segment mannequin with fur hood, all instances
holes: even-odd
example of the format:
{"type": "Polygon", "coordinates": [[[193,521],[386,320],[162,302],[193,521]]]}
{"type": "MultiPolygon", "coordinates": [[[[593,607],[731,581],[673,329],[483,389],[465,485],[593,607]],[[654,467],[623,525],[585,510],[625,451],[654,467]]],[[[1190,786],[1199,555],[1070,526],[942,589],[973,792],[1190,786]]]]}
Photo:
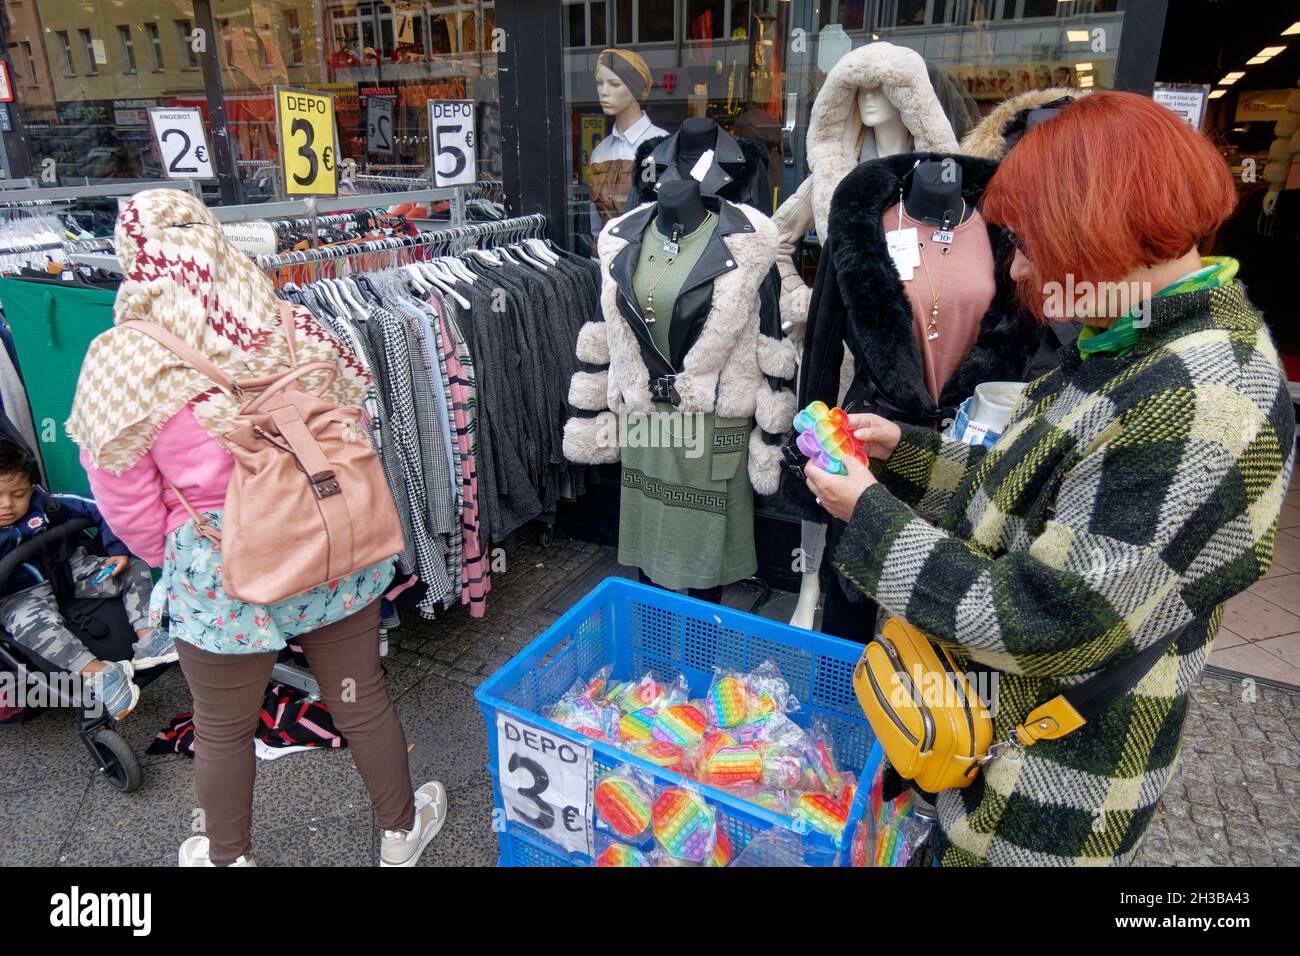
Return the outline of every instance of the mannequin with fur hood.
{"type": "Polygon", "coordinates": [[[797,342],[801,339],[812,293],[793,264],[795,245],[812,226],[824,242],[829,236],[831,200],[842,180],[863,161],[879,156],[872,129],[863,124],[859,100],[863,90],[878,88],[899,112],[912,141],[905,151],[949,153],[956,151],[957,142],[948,119],[931,84],[925,60],[916,51],[879,40],[853,50],[841,58],[829,72],[813,106],[806,141],[807,159],[811,172],[797,191],[783,202],[773,217],[780,236],[778,267],[781,277],[781,311],[783,327],[797,342]]]}
{"type": "Polygon", "coordinates": [[[676,339],[679,320],[683,331],[674,367],[666,367],[651,340],[630,285],[643,234],[657,207],[647,203],[606,224],[597,241],[602,274],[601,313],[580,330],[576,350],[581,366],[570,383],[569,404],[573,414],[564,428],[563,449],[568,460],[582,464],[614,463],[620,459],[620,414],[670,410],[756,420],[748,445],[748,472],[753,489],[762,495],[773,494],[779,485],[782,435],[789,430],[795,411],[792,387],[796,362],[795,346],[781,335],[776,271],[777,235],[773,222],[753,209],[708,195],[704,201],[718,216],[717,230],[679,297],[672,324],[676,339]]]}

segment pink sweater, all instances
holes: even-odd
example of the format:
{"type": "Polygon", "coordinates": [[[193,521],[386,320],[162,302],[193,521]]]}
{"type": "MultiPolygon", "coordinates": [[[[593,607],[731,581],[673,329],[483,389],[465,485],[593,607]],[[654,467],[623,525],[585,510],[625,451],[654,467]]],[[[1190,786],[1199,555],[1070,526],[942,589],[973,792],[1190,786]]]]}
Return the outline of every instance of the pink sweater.
{"type": "Polygon", "coordinates": [[[132,552],[152,566],[162,567],[166,535],[190,519],[187,512],[166,484],[175,485],[198,512],[222,509],[234,459],[203,429],[187,406],[166,422],[147,454],[123,474],[117,476],[92,467],[84,449],[79,458],[86,469],[94,498],[107,523],[132,552]]]}

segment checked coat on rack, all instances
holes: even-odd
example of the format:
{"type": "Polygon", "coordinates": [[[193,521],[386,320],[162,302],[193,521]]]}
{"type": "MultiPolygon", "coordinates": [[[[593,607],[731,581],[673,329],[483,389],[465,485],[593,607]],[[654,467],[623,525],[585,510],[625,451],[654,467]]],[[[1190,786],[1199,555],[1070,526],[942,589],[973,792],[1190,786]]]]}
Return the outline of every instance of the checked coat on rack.
{"type": "Polygon", "coordinates": [[[656,411],[714,414],[727,418],[755,418],[756,424],[749,441],[748,473],[755,492],[772,495],[779,484],[781,438],[790,428],[796,405],[791,386],[797,362],[793,345],[781,336],[779,312],[779,278],[774,268],[778,239],[772,222],[753,209],[713,197],[704,198],[718,216],[718,226],[678,296],[670,330],[671,356],[662,355],[655,346],[632,287],[643,233],[658,208],[649,203],[607,223],[597,242],[603,271],[599,316],[580,330],[576,350],[580,365],[571,382],[568,401],[573,415],[565,425],[563,451],[571,461],[588,464],[613,463],[620,459],[619,413],[650,413],[656,411]]]}

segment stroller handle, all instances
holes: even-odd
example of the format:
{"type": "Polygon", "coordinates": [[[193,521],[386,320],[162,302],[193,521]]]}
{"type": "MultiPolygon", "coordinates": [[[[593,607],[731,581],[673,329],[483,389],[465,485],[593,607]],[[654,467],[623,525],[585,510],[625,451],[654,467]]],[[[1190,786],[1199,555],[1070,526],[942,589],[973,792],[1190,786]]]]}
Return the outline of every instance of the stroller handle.
{"type": "Polygon", "coordinates": [[[19,566],[41,556],[43,549],[51,544],[60,542],[95,526],[94,522],[87,518],[71,518],[39,534],[20,544],[0,560],[0,587],[3,587],[14,572],[19,566]]]}

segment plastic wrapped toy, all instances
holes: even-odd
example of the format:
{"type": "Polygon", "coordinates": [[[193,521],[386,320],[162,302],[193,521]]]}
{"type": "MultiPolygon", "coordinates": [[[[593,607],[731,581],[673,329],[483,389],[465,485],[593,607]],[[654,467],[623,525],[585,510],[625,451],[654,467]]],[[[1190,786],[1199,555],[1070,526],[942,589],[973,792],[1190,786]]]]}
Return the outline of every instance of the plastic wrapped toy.
{"type": "Polygon", "coordinates": [[[843,834],[851,809],[857,786],[851,779],[851,775],[845,774],[843,778],[850,778],[836,795],[824,793],[803,793],[798,796],[793,807],[792,815],[797,822],[833,838],[837,847],[842,844],[843,834]]]}
{"type": "Polygon", "coordinates": [[[842,461],[850,456],[866,465],[870,462],[849,425],[848,415],[840,408],[829,408],[823,401],[815,401],[796,414],[793,423],[795,429],[799,434],[795,445],[818,467],[832,474],[843,475],[848,472],[842,461]]]}
{"type": "Polygon", "coordinates": [[[673,743],[653,740],[638,744],[634,744],[629,747],[629,752],[659,767],[680,772],[684,772],[688,765],[685,748],[673,743]]]}
{"type": "Polygon", "coordinates": [[[678,704],[670,707],[657,715],[652,724],[651,735],[654,740],[675,744],[684,748],[701,742],[706,726],[706,720],[702,712],[696,707],[690,704],[678,704]]]}
{"type": "Polygon", "coordinates": [[[619,770],[605,775],[595,787],[593,798],[599,821],[620,837],[634,841],[639,841],[650,827],[652,820],[652,805],[649,788],[636,778],[630,770],[619,770]]]}
{"type": "Polygon", "coordinates": [[[716,843],[716,814],[701,795],[684,787],[674,787],[663,790],[653,805],[653,827],[655,838],[666,853],[678,860],[701,863],[707,860],[716,843]]]}

